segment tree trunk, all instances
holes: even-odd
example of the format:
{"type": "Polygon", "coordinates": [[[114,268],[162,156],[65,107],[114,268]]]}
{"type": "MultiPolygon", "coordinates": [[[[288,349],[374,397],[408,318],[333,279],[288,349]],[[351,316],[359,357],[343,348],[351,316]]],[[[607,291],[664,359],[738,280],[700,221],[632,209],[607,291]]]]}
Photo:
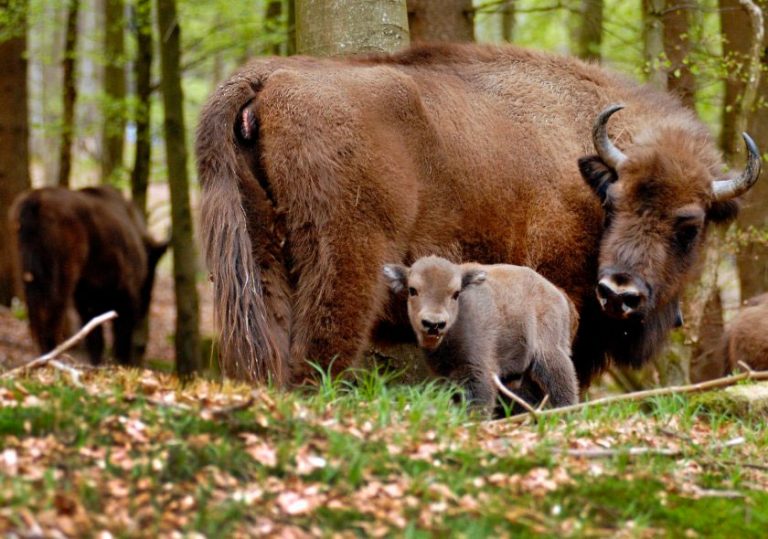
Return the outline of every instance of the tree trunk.
{"type": "Polygon", "coordinates": [[[296,0],[296,32],[298,53],[321,56],[353,54],[371,52],[392,52],[407,46],[409,42],[407,12],[405,0],[296,0]]]}
{"type": "Polygon", "coordinates": [[[515,0],[509,0],[502,6],[501,13],[501,36],[504,41],[509,42],[514,42],[514,32],[516,20],[515,0]]]}
{"type": "Polygon", "coordinates": [[[410,39],[413,43],[424,42],[441,42],[474,41],[474,11],[471,0],[407,0],[410,39]]]}
{"type": "Polygon", "coordinates": [[[65,43],[64,58],[62,62],[63,74],[62,86],[63,96],[62,131],[61,136],[59,158],[58,185],[69,188],[72,163],[72,144],[75,126],[74,122],[77,93],[76,68],[78,20],[80,0],[70,0],[68,4],[65,43]]]}
{"type": "Polygon", "coordinates": [[[281,22],[282,10],[282,0],[268,0],[266,4],[264,20],[265,21],[264,28],[270,44],[267,53],[274,55],[281,55],[283,30],[281,22]]]}
{"type": "Polygon", "coordinates": [[[580,9],[581,17],[581,23],[578,30],[577,55],[581,58],[594,61],[601,61],[601,49],[603,29],[603,0],[581,0],[581,5],[580,9]]]}
{"type": "Polygon", "coordinates": [[[662,17],[665,9],[665,0],[643,0],[643,32],[644,60],[646,64],[647,79],[650,84],[660,89],[666,88],[666,75],[662,67],[662,63],[664,52],[664,46],[662,17]]]}
{"type": "Polygon", "coordinates": [[[287,40],[286,55],[290,56],[296,54],[296,46],[297,42],[296,37],[296,0],[286,0],[287,22],[287,40]]]}
{"type": "Polygon", "coordinates": [[[119,184],[121,179],[123,164],[123,154],[125,123],[125,105],[126,85],[124,65],[124,0],[105,0],[104,7],[105,18],[104,23],[104,52],[105,56],[104,77],[104,98],[102,136],[101,177],[103,183],[119,184]]]}
{"type": "Polygon", "coordinates": [[[5,41],[0,41],[0,110],[2,114],[0,121],[0,305],[8,305],[17,292],[14,265],[13,241],[9,241],[16,232],[9,229],[7,215],[9,207],[15,196],[30,187],[28,143],[29,136],[27,90],[26,31],[26,2],[0,0],[0,10],[9,27],[3,29],[5,41]],[[10,36],[11,29],[17,30],[10,36]]]}
{"type": "MultiPolygon", "coordinates": [[[[743,198],[743,204],[737,223],[741,231],[746,232],[747,240],[740,248],[737,258],[742,301],[761,293],[768,291],[768,243],[765,238],[768,231],[768,208],[765,203],[768,198],[768,178],[767,167],[764,165],[760,178],[756,184],[743,198]]],[[[757,91],[758,99],[754,112],[748,115],[748,131],[764,154],[768,149],[768,76],[764,73],[768,66],[768,55],[764,50],[761,59],[761,65],[764,72],[757,91]]],[[[729,16],[729,30],[736,31],[735,24],[743,24],[742,29],[748,24],[745,10],[739,10],[737,5],[737,11],[730,15],[738,19],[731,21],[729,16]]],[[[768,18],[764,12],[763,20],[765,31],[763,47],[768,47],[768,18]]],[[[739,139],[737,128],[734,125],[731,129],[731,141],[739,139]]],[[[763,0],[757,4],[765,11],[768,6],[768,1],[763,0]]],[[[749,34],[742,30],[742,34],[749,34]]]]}
{"type": "Polygon", "coordinates": [[[698,2],[694,0],[666,0],[667,6],[662,19],[664,31],[664,51],[669,64],[666,75],[667,89],[679,96],[685,106],[695,111],[695,96],[696,84],[695,77],[691,69],[688,57],[691,51],[691,23],[694,13],[698,8],[698,2]]]}
{"type": "Polygon", "coordinates": [[[134,164],[131,176],[131,186],[132,200],[146,218],[147,210],[147,193],[149,180],[151,157],[151,132],[150,128],[151,108],[151,69],[153,52],[152,47],[152,37],[151,0],[136,0],[133,9],[133,16],[136,35],[137,50],[134,65],[134,74],[136,82],[136,104],[134,118],[136,129],[136,139],[134,164]]]}
{"type": "Polygon", "coordinates": [[[200,369],[202,362],[200,351],[198,298],[195,280],[197,263],[190,206],[184,119],[180,63],[180,28],[177,17],[176,0],[157,0],[157,15],[161,69],[161,87],[163,98],[166,157],[171,198],[173,259],[175,294],[177,313],[175,338],[176,370],[180,376],[187,376],[200,369]]]}

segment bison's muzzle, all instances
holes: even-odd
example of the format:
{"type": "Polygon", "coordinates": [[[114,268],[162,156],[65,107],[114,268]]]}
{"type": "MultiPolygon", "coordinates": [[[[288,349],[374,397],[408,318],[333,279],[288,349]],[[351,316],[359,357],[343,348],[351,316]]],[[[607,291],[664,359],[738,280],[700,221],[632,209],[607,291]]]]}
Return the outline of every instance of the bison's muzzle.
{"type": "Polygon", "coordinates": [[[649,301],[649,287],[641,280],[625,272],[609,270],[602,275],[596,288],[596,294],[603,311],[609,316],[620,319],[641,318],[644,314],[649,301]]]}

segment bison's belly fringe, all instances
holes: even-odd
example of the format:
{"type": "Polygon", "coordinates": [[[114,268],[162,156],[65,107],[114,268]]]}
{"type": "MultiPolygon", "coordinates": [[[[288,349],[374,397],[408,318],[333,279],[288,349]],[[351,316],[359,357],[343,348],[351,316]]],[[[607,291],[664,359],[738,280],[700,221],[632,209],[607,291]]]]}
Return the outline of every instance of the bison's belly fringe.
{"type": "Polygon", "coordinates": [[[260,271],[254,259],[244,211],[236,181],[231,177],[223,181],[221,177],[207,183],[203,195],[201,211],[205,257],[214,282],[215,322],[220,338],[220,364],[225,375],[250,382],[272,382],[281,387],[287,383],[289,375],[285,354],[279,348],[271,331],[265,305],[260,271]]]}

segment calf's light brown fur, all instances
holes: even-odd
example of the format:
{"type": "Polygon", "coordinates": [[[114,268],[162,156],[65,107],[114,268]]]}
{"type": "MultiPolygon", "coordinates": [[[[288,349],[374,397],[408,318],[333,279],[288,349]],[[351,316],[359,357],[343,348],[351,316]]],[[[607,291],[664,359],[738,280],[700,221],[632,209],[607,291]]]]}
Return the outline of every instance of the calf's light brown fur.
{"type": "Polygon", "coordinates": [[[397,293],[407,289],[409,320],[420,345],[425,351],[428,364],[435,374],[454,380],[462,386],[469,402],[491,412],[497,400],[497,388],[493,381],[494,374],[503,380],[515,380],[525,385],[532,383],[538,386],[543,394],[548,394],[552,405],[557,407],[576,403],[578,398],[576,373],[570,358],[570,350],[577,326],[577,313],[572,303],[562,291],[530,268],[505,264],[485,265],[472,263],[454,264],[444,258],[429,256],[417,260],[410,268],[395,264],[384,266],[384,274],[392,291],[397,293]]]}

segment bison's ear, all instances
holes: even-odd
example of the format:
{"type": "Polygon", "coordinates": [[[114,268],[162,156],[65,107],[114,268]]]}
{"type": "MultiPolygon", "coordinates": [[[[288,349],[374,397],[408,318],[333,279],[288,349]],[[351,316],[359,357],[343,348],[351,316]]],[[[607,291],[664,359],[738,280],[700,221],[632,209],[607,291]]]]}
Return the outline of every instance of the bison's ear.
{"type": "Polygon", "coordinates": [[[170,240],[159,242],[151,242],[147,244],[148,267],[152,270],[155,268],[160,259],[167,250],[170,240]]]}
{"type": "Polygon", "coordinates": [[[716,201],[712,203],[707,212],[707,220],[716,223],[728,223],[734,220],[738,214],[741,205],[737,199],[731,199],[724,201],[716,201]]]}
{"type": "Polygon", "coordinates": [[[382,271],[386,282],[390,289],[395,293],[401,292],[406,286],[407,282],[408,268],[398,264],[388,264],[383,266],[382,271]]]}
{"type": "Polygon", "coordinates": [[[468,269],[463,272],[462,277],[462,290],[472,285],[477,285],[481,284],[485,282],[487,277],[487,273],[485,271],[477,269],[468,269]]]}
{"type": "Polygon", "coordinates": [[[616,171],[605,163],[600,157],[596,155],[582,157],[578,161],[579,169],[585,181],[600,198],[602,202],[605,201],[607,190],[611,183],[615,182],[618,178],[616,171]]]}

